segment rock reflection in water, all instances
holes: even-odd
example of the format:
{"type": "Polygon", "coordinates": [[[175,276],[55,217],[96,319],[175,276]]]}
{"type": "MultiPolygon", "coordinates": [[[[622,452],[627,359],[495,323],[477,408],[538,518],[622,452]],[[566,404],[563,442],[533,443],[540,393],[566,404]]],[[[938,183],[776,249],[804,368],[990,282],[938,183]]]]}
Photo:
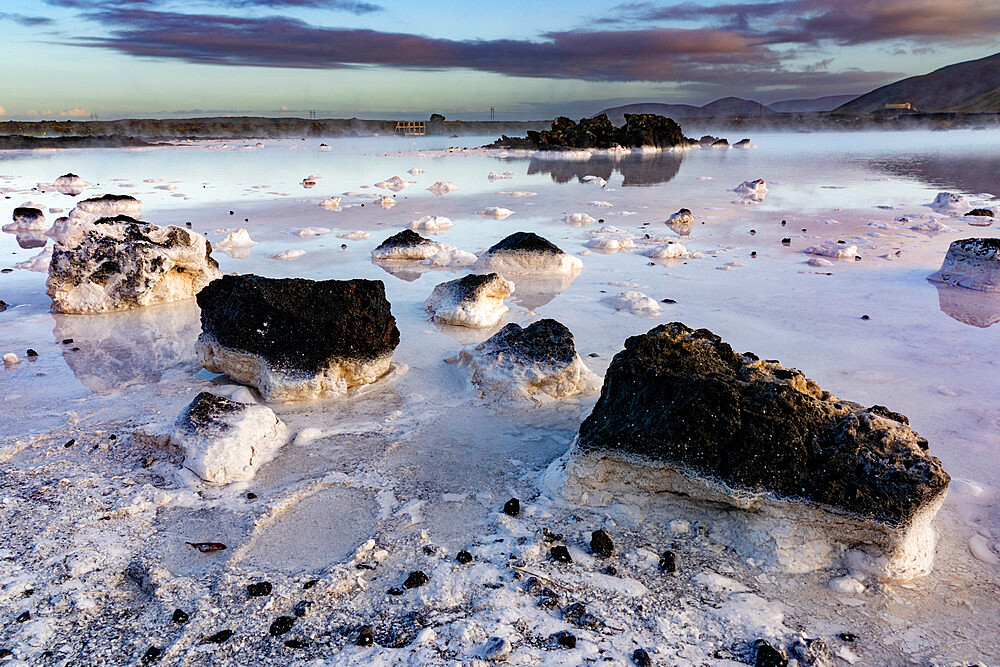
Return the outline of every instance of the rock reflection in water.
{"type": "Polygon", "coordinates": [[[46,244],[48,239],[43,232],[21,232],[16,235],[16,241],[21,248],[26,249],[31,249],[44,247],[46,244]]]}
{"type": "Polygon", "coordinates": [[[934,283],[938,293],[940,310],[950,317],[968,325],[984,328],[991,326],[1000,320],[1000,293],[978,291],[949,285],[941,283],[934,283]]]}
{"type": "Polygon", "coordinates": [[[914,178],[938,188],[975,193],[992,193],[996,195],[998,186],[996,174],[1000,173],[1000,157],[995,152],[973,153],[964,152],[956,154],[936,154],[910,155],[904,159],[897,155],[887,156],[880,156],[867,160],[869,166],[889,174],[914,178]]]}
{"type": "Polygon", "coordinates": [[[57,342],[72,338],[72,343],[62,345],[64,358],[78,380],[95,393],[107,395],[120,393],[130,386],[157,383],[167,371],[189,367],[193,373],[200,369],[193,347],[200,332],[200,311],[195,300],[191,300],[126,311],[87,315],[55,314],[54,336],[57,342]]]}
{"type": "Polygon", "coordinates": [[[580,274],[580,270],[567,274],[538,275],[508,274],[498,271],[504,278],[514,282],[516,288],[511,300],[520,306],[529,310],[534,310],[550,302],[571,284],[580,274]]]}
{"type": "Polygon", "coordinates": [[[567,183],[574,179],[578,180],[588,175],[594,175],[609,180],[616,171],[623,175],[623,187],[651,185],[668,182],[677,175],[684,156],[683,152],[666,151],[631,153],[620,155],[596,154],[584,160],[576,160],[569,158],[550,158],[535,156],[529,159],[528,174],[550,174],[552,180],[558,183],[567,183]]]}
{"type": "Polygon", "coordinates": [[[395,260],[373,259],[372,263],[391,275],[407,282],[413,282],[418,279],[425,273],[436,269],[422,265],[417,262],[409,260],[395,260]]]}

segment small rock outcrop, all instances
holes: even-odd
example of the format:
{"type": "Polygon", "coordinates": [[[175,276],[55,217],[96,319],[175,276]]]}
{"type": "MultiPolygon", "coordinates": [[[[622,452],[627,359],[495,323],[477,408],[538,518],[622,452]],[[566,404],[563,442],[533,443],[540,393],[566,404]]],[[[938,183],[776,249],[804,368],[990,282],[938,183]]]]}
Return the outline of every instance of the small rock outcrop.
{"type": "Polygon", "coordinates": [[[680,210],[670,216],[665,224],[674,232],[681,236],[686,236],[690,235],[695,223],[694,217],[689,209],[685,208],[681,208],[680,210]]]}
{"type": "Polygon", "coordinates": [[[625,114],[625,125],[616,128],[604,113],[592,118],[582,118],[578,123],[564,116],[554,119],[550,130],[528,131],[525,138],[512,138],[505,135],[488,147],[536,150],[592,149],[653,147],[658,148],[670,148],[688,145],[691,141],[685,138],[679,125],[670,118],[654,114],[625,114]]]}
{"type": "Polygon", "coordinates": [[[935,543],[930,523],[944,500],[950,479],[937,459],[928,453],[928,442],[910,429],[907,418],[878,405],[869,408],[831,396],[799,371],[734,350],[709,330],[693,330],[676,321],[628,339],[608,370],[599,402],[581,427],[577,447],[567,460],[568,482],[620,492],[671,493],[743,509],[758,522],[753,530],[734,531],[737,549],[753,533],[764,533],[772,548],[787,533],[828,545],[815,559],[828,565],[833,556],[860,548],[871,574],[882,579],[908,579],[930,571],[935,543]]]}
{"type": "Polygon", "coordinates": [[[78,175],[71,173],[67,173],[57,178],[53,183],[53,187],[62,194],[73,196],[81,194],[88,184],[81,179],[78,175]]]}
{"type": "Polygon", "coordinates": [[[473,274],[437,285],[423,307],[432,314],[432,319],[446,324],[476,328],[489,328],[495,326],[509,309],[504,303],[504,299],[512,295],[515,290],[515,284],[494,273],[473,274]]]}
{"type": "Polygon", "coordinates": [[[471,381],[481,390],[484,397],[502,400],[524,399],[538,401],[545,396],[558,399],[595,389],[600,381],[586,368],[575,349],[573,335],[565,326],[552,319],[542,319],[524,328],[513,323],[507,325],[496,334],[470,351],[463,350],[457,360],[471,369],[471,381]]]}
{"type": "Polygon", "coordinates": [[[136,198],[126,195],[106,194],[100,197],[87,199],[79,201],[69,214],[70,222],[94,222],[103,218],[109,218],[121,215],[127,216],[138,220],[142,215],[141,202],[136,198]]]}
{"type": "Polygon", "coordinates": [[[989,292],[1000,292],[1000,238],[970,238],[953,241],[950,245],[941,268],[927,279],[936,282],[945,283],[974,290],[989,292]]]}
{"type": "Polygon", "coordinates": [[[982,217],[994,217],[994,213],[991,209],[981,208],[977,208],[969,211],[964,214],[965,216],[982,217]]]}
{"type": "Polygon", "coordinates": [[[482,271],[495,271],[502,274],[550,274],[565,273],[570,274],[579,273],[583,263],[577,258],[566,253],[546,239],[530,232],[517,232],[505,238],[490,248],[475,262],[474,269],[482,271]]]}
{"type": "Polygon", "coordinates": [[[217,263],[211,256],[211,245],[204,237],[192,231],[177,227],[162,227],[122,215],[93,222],[72,221],[59,232],[48,269],[47,293],[52,299],[55,310],[65,313],[93,313],[134,308],[192,298],[206,285],[221,275],[217,263]]]}
{"type": "MultiPolygon", "coordinates": [[[[201,392],[178,418],[169,432],[162,434],[149,434],[141,431],[136,433],[137,438],[177,451],[183,458],[183,465],[204,481],[214,484],[222,484],[250,481],[261,466],[272,459],[275,454],[289,439],[289,430],[270,408],[262,405],[241,403],[211,393],[201,392]]],[[[155,427],[147,430],[157,431],[155,427]]]]}
{"type": "Polygon", "coordinates": [[[3,231],[13,233],[37,232],[46,230],[45,217],[43,211],[37,208],[25,206],[14,208],[12,215],[12,222],[2,227],[3,231]]]}
{"type": "Polygon", "coordinates": [[[732,190],[741,197],[744,203],[758,203],[764,200],[768,190],[765,179],[756,179],[752,181],[745,181],[732,190]]]}
{"type": "Polygon", "coordinates": [[[235,381],[256,387],[266,400],[298,400],[345,393],[351,387],[375,382],[389,371],[392,354],[399,341],[399,334],[382,282],[362,279],[316,281],[304,279],[274,279],[251,275],[231,276],[227,275],[209,285],[198,294],[202,326],[196,349],[201,364],[211,372],[225,373],[235,381]]]}
{"type": "Polygon", "coordinates": [[[381,244],[371,251],[372,258],[378,260],[424,260],[444,250],[452,249],[453,247],[430,240],[409,229],[406,229],[385,239],[381,244]]]}

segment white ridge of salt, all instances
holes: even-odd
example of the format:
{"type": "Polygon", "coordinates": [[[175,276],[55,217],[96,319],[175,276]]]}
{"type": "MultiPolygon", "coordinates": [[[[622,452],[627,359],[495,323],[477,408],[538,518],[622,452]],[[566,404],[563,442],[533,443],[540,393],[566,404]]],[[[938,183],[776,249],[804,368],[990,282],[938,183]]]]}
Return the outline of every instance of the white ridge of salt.
{"type": "Polygon", "coordinates": [[[640,316],[650,317],[657,316],[661,313],[660,307],[656,300],[640,292],[634,291],[626,291],[620,293],[612,299],[611,305],[617,310],[640,316]]]}
{"type": "Polygon", "coordinates": [[[398,175],[374,184],[377,188],[388,189],[394,192],[398,192],[410,185],[398,175]]]}
{"type": "Polygon", "coordinates": [[[689,252],[685,246],[679,243],[666,243],[668,244],[656,246],[645,251],[642,254],[648,257],[658,259],[668,259],[688,256],[689,252]]]}
{"type": "Polygon", "coordinates": [[[420,218],[411,222],[409,228],[414,231],[428,233],[432,234],[437,233],[442,233],[454,226],[452,222],[448,217],[433,215],[425,215],[420,218]]]}
{"type": "Polygon", "coordinates": [[[593,206],[599,208],[610,208],[614,205],[609,202],[597,200],[587,201],[587,205],[593,206]]]}
{"type": "Polygon", "coordinates": [[[307,254],[307,251],[300,249],[289,249],[270,254],[271,259],[287,261],[295,260],[307,254]]]}
{"type": "Polygon", "coordinates": [[[426,173],[426,170],[418,168],[412,168],[406,171],[406,172],[412,175],[416,175],[426,173]]]}
{"type": "Polygon", "coordinates": [[[366,231],[359,230],[350,232],[346,233],[340,234],[339,233],[338,238],[355,241],[366,240],[371,238],[371,234],[366,231]]]}
{"type": "Polygon", "coordinates": [[[323,227],[309,227],[292,230],[288,233],[294,235],[304,238],[307,238],[329,234],[337,230],[323,227]]]}
{"type": "Polygon", "coordinates": [[[584,175],[580,180],[585,183],[595,185],[602,188],[606,186],[607,182],[604,178],[594,175],[584,175]]]}
{"type": "Polygon", "coordinates": [[[850,245],[831,242],[824,242],[807,247],[802,253],[838,259],[853,259],[858,256],[858,247],[855,245],[850,245]]]}
{"type": "Polygon", "coordinates": [[[439,268],[451,267],[454,268],[469,267],[475,264],[478,258],[475,254],[456,248],[449,246],[442,246],[442,249],[430,256],[420,261],[422,265],[439,268]]]}
{"type": "Polygon", "coordinates": [[[325,209],[335,211],[339,211],[340,209],[341,197],[329,197],[319,202],[319,206],[325,209]]]}
{"type": "Polygon", "coordinates": [[[442,181],[437,181],[426,189],[439,197],[450,193],[458,189],[453,183],[442,181]]]}
{"type": "Polygon", "coordinates": [[[567,224],[573,226],[583,226],[593,224],[598,221],[587,213],[572,213],[562,220],[567,224]]]}
{"type": "Polygon", "coordinates": [[[501,207],[488,207],[476,212],[480,215],[498,220],[502,220],[514,214],[514,211],[501,207]]]}

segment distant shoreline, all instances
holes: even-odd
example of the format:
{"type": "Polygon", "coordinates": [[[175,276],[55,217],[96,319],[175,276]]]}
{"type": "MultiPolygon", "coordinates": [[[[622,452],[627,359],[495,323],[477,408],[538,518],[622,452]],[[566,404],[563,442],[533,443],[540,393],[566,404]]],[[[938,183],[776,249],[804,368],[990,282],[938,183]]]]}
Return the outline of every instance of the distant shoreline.
{"type": "MultiPolygon", "coordinates": [[[[242,140],[288,138],[332,138],[394,135],[396,120],[270,118],[264,117],[219,117],[215,118],[151,119],[125,119],[106,121],[0,121],[0,150],[23,150],[50,148],[135,147],[166,145],[183,140],[242,140]]],[[[834,131],[949,129],[981,127],[1000,127],[1000,113],[883,113],[868,115],[787,112],[756,116],[674,118],[688,131],[699,132],[707,128],[752,131],[782,130],[795,131],[834,131]]],[[[522,134],[529,130],[543,130],[551,126],[551,120],[529,121],[459,121],[427,122],[427,136],[453,136],[522,134]]]]}

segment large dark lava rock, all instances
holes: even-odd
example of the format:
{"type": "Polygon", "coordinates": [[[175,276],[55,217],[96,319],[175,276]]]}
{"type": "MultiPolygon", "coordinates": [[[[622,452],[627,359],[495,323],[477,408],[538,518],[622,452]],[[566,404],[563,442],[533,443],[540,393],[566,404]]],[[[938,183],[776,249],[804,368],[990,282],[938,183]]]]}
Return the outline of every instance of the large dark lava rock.
{"type": "Polygon", "coordinates": [[[202,312],[202,332],[198,344],[199,359],[206,368],[215,372],[225,372],[235,380],[256,386],[265,397],[278,399],[301,398],[344,392],[351,386],[373,382],[387,372],[392,353],[399,342],[399,333],[382,282],[363,279],[314,281],[305,279],[273,279],[252,275],[224,276],[207,287],[197,296],[202,312]]]}
{"type": "Polygon", "coordinates": [[[686,145],[692,142],[685,138],[679,125],[671,119],[653,114],[625,114],[625,125],[616,129],[604,113],[592,118],[583,118],[577,123],[566,117],[555,118],[549,131],[528,131],[526,138],[513,138],[504,136],[490,146],[496,148],[535,149],[606,149],[618,146],[626,148],[641,147],[667,148],[686,145]]]}
{"type": "Polygon", "coordinates": [[[579,448],[584,452],[611,451],[663,463],[718,481],[736,491],[764,492],[777,498],[812,501],[841,512],[892,526],[906,526],[924,509],[942,500],[950,480],[938,459],[928,454],[928,442],[910,430],[907,418],[878,405],[869,408],[833,397],[797,370],[783,368],[778,362],[761,360],[751,353],[739,354],[709,330],[692,330],[676,321],[628,339],[609,367],[600,399],[580,428],[579,448]]]}

